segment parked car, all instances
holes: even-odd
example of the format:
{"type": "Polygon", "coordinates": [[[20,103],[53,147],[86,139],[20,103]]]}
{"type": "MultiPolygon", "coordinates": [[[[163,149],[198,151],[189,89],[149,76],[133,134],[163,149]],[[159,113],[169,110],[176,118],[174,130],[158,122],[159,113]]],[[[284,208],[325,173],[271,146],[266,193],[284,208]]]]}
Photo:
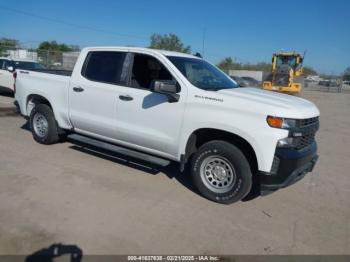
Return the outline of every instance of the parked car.
{"type": "Polygon", "coordinates": [[[236,76],[230,76],[237,84],[239,87],[245,87],[249,86],[249,85],[248,81],[245,80],[240,77],[236,76]]]}
{"type": "Polygon", "coordinates": [[[339,84],[336,80],[332,79],[333,80],[325,80],[319,81],[319,85],[329,87],[338,87],[339,85],[339,84]]]}
{"type": "Polygon", "coordinates": [[[2,57],[4,58],[0,58],[0,87],[6,89],[10,91],[14,91],[14,83],[16,75],[15,71],[17,70],[15,69],[35,70],[44,69],[44,67],[36,61],[20,59],[14,59],[8,58],[2,57]]]}
{"type": "Polygon", "coordinates": [[[9,91],[13,91],[14,85],[15,70],[13,64],[10,59],[4,58],[0,58],[0,88],[9,91]]]}
{"type": "Polygon", "coordinates": [[[252,77],[248,77],[246,76],[244,77],[240,77],[244,80],[248,82],[249,86],[255,87],[259,87],[261,86],[261,82],[252,77]]]}
{"type": "Polygon", "coordinates": [[[319,126],[319,111],[313,103],[300,98],[253,88],[241,88],[223,72],[213,65],[201,58],[186,54],[142,48],[120,47],[99,47],[83,49],[70,75],[60,75],[56,72],[20,70],[16,79],[17,91],[15,96],[22,115],[28,118],[33,137],[38,142],[44,144],[52,144],[57,142],[67,134],[73,133],[74,140],[156,163],[178,162],[181,172],[188,165],[195,186],[202,195],[213,201],[227,204],[241,200],[251,192],[254,180],[259,181],[262,194],[266,194],[292,184],[299,180],[312,170],[317,160],[317,146],[314,138],[319,126]]]}

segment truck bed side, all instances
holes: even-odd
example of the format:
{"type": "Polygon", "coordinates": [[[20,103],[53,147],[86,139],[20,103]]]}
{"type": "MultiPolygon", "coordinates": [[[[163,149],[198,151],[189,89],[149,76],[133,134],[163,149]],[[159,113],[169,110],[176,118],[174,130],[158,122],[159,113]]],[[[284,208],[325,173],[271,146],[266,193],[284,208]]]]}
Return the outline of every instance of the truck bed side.
{"type": "Polygon", "coordinates": [[[67,129],[71,128],[68,111],[69,107],[68,100],[68,94],[70,82],[70,76],[66,76],[57,74],[32,71],[24,70],[20,70],[17,72],[16,87],[16,94],[15,96],[20,108],[22,115],[30,117],[30,113],[27,106],[33,97],[41,97],[48,101],[51,106],[58,124],[62,128],[67,129]]]}
{"type": "MultiPolygon", "coordinates": [[[[51,74],[58,75],[67,76],[71,76],[72,74],[72,70],[67,70],[51,69],[37,69],[33,70],[29,70],[35,72],[51,74]]],[[[19,71],[26,71],[28,70],[23,70],[19,69],[19,71]]]]}

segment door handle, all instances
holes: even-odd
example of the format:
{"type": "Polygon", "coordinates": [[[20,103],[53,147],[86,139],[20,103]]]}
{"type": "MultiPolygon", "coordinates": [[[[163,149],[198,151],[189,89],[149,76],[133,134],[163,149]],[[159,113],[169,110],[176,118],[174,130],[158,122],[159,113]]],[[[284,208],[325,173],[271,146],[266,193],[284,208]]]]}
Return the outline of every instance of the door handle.
{"type": "Polygon", "coordinates": [[[133,100],[133,97],[132,97],[128,95],[120,95],[119,98],[120,100],[125,101],[129,101],[133,100]]]}
{"type": "Polygon", "coordinates": [[[73,91],[76,92],[82,92],[85,90],[81,87],[73,87],[73,91]]]}

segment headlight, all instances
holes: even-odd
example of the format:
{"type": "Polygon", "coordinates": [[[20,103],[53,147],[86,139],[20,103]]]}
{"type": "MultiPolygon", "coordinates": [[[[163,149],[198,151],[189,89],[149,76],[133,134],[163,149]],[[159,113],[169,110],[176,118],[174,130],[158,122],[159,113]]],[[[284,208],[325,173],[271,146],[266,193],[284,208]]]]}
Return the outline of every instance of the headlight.
{"type": "Polygon", "coordinates": [[[267,122],[270,127],[276,128],[289,129],[295,127],[296,127],[297,121],[294,119],[285,118],[270,116],[267,117],[267,122]]]}
{"type": "Polygon", "coordinates": [[[286,128],[287,129],[296,127],[296,122],[298,122],[294,119],[292,119],[284,118],[283,121],[282,128],[286,128]]]}

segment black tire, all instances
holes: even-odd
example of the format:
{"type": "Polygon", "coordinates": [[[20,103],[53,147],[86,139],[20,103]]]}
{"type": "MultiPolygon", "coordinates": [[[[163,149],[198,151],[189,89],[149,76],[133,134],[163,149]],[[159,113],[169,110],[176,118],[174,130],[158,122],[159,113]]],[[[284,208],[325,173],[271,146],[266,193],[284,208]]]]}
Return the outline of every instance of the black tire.
{"type": "Polygon", "coordinates": [[[244,155],[237,147],[230,143],[223,141],[211,141],[201,146],[197,152],[194,155],[191,162],[191,173],[194,184],[201,194],[208,199],[223,204],[230,204],[241,200],[250,192],[252,185],[252,175],[249,163],[244,155]],[[212,168],[211,170],[218,168],[220,172],[220,165],[222,166],[221,177],[224,173],[224,177],[226,185],[222,184],[218,177],[213,175],[215,171],[209,172],[213,174],[208,176],[208,168],[212,168]],[[218,182],[225,188],[219,188],[218,182]],[[230,176],[232,180],[227,180],[230,173],[232,173],[230,176]],[[218,162],[219,168],[214,164],[218,162]],[[216,161],[222,159],[224,162],[216,161]]]}
{"type": "Polygon", "coordinates": [[[39,104],[34,107],[31,111],[29,123],[30,121],[30,127],[34,140],[38,142],[39,143],[48,145],[56,143],[60,140],[57,123],[54,117],[53,111],[52,110],[48,105],[44,104],[39,104]],[[35,116],[40,114],[47,122],[47,129],[44,135],[39,135],[39,131],[37,133],[34,127],[34,122],[35,116]]]}

